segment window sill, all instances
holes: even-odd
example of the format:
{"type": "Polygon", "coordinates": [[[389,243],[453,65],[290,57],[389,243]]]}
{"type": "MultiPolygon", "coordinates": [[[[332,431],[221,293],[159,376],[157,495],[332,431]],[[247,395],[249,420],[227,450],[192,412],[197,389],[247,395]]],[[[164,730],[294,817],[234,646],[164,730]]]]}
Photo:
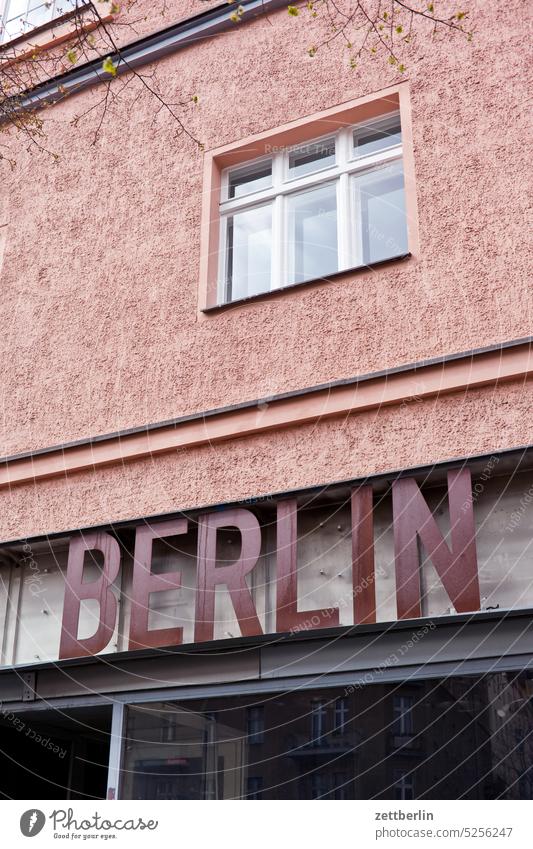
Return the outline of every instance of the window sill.
{"type": "Polygon", "coordinates": [[[233,300],[226,303],[218,304],[202,308],[201,312],[207,314],[228,310],[233,307],[267,299],[281,295],[286,292],[305,287],[315,286],[319,284],[323,284],[349,274],[359,274],[408,259],[413,255],[409,252],[385,259],[369,264],[356,266],[338,271],[331,274],[326,278],[315,278],[287,285],[271,290],[246,297],[233,300]]]}

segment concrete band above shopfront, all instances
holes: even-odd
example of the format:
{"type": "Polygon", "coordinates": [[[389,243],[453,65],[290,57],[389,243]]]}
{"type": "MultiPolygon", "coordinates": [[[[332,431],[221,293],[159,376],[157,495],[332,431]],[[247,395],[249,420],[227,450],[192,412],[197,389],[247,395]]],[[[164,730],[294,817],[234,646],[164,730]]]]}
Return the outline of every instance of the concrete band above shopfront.
{"type": "Polygon", "coordinates": [[[533,540],[533,455],[524,450],[387,476],[258,499],[254,501],[82,531],[46,540],[28,540],[2,548],[1,620],[3,633],[3,667],[18,666],[72,658],[223,641],[230,649],[232,640],[278,634],[320,633],[324,629],[384,624],[400,620],[523,609],[533,606],[533,586],[530,576],[530,551],[533,540]]]}
{"type": "Polygon", "coordinates": [[[214,445],[221,442],[334,418],[356,415],[370,410],[469,391],[488,386],[496,387],[507,382],[530,380],[533,373],[532,339],[528,338],[504,344],[411,364],[280,395],[276,395],[217,410],[210,410],[166,422],[157,423],[7,457],[0,461],[0,489],[106,467],[204,445],[214,445]]]}

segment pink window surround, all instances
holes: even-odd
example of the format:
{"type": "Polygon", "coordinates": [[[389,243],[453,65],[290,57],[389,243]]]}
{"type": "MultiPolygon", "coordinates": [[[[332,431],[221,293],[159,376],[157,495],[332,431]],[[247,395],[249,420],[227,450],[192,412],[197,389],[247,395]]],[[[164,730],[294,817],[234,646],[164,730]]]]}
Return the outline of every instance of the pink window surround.
{"type": "MultiPolygon", "coordinates": [[[[409,253],[416,258],[418,254],[418,233],[410,102],[408,83],[398,85],[336,106],[326,110],[222,147],[206,151],[204,163],[201,233],[199,304],[200,315],[207,319],[207,313],[216,308],[235,307],[232,303],[218,304],[218,265],[220,224],[219,209],[222,171],[230,166],[239,165],[284,148],[305,143],[348,126],[374,119],[399,109],[402,129],[403,160],[409,253]]],[[[307,283],[297,283],[287,287],[252,296],[249,300],[262,299],[266,296],[297,297],[297,289],[307,283]]],[[[349,269],[334,275],[350,275],[354,271],[349,269]]],[[[366,273],[373,273],[370,268],[366,273]]]]}

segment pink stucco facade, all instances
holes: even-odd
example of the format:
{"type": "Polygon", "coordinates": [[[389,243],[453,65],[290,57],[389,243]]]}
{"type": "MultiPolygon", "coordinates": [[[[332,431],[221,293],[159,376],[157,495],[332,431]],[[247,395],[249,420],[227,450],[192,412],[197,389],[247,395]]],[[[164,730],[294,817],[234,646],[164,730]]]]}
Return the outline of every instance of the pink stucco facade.
{"type": "MultiPolygon", "coordinates": [[[[74,130],[70,121],[102,97],[98,85],[48,109],[45,118],[49,146],[60,155],[58,163],[12,138],[18,164],[12,171],[5,164],[0,195],[2,310],[2,456],[15,455],[344,379],[519,339],[531,335],[533,304],[524,241],[527,200],[527,111],[523,93],[526,70],[519,2],[497,6],[475,1],[469,5],[477,26],[473,43],[459,38],[413,43],[407,73],[401,77],[386,63],[369,61],[352,71],[340,46],[306,56],[312,24],[290,18],[283,9],[181,50],[157,62],[159,84],[169,100],[199,96],[182,111],[188,127],[205,146],[204,154],[185,136],[175,139],[173,121],[161,113],[154,119],[153,99],[132,87],[113,105],[93,145],[94,124],[85,120],[74,130]],[[407,92],[413,138],[407,142],[415,176],[418,246],[409,259],[218,311],[202,313],[200,287],[202,198],[205,160],[210,151],[393,86],[407,92]]],[[[531,388],[527,374],[510,381],[304,424],[92,469],[1,489],[1,538],[7,540],[234,500],[532,443],[531,388]]],[[[140,35],[206,8],[204,3],[190,2],[169,4],[166,19],[140,21],[140,35]]]]}

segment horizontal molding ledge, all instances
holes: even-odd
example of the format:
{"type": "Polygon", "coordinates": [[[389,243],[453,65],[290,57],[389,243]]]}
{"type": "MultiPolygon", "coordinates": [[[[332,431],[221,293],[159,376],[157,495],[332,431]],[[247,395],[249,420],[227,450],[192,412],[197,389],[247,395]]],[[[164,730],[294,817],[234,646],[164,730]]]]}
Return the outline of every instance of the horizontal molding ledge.
{"type": "Polygon", "coordinates": [[[326,418],[347,416],[370,410],[472,389],[511,380],[526,380],[533,375],[533,343],[529,339],[477,351],[400,367],[386,372],[364,375],[357,378],[299,391],[149,426],[41,450],[30,454],[14,456],[0,461],[0,487],[7,487],[136,460],[151,456],[319,421],[326,418]]]}

